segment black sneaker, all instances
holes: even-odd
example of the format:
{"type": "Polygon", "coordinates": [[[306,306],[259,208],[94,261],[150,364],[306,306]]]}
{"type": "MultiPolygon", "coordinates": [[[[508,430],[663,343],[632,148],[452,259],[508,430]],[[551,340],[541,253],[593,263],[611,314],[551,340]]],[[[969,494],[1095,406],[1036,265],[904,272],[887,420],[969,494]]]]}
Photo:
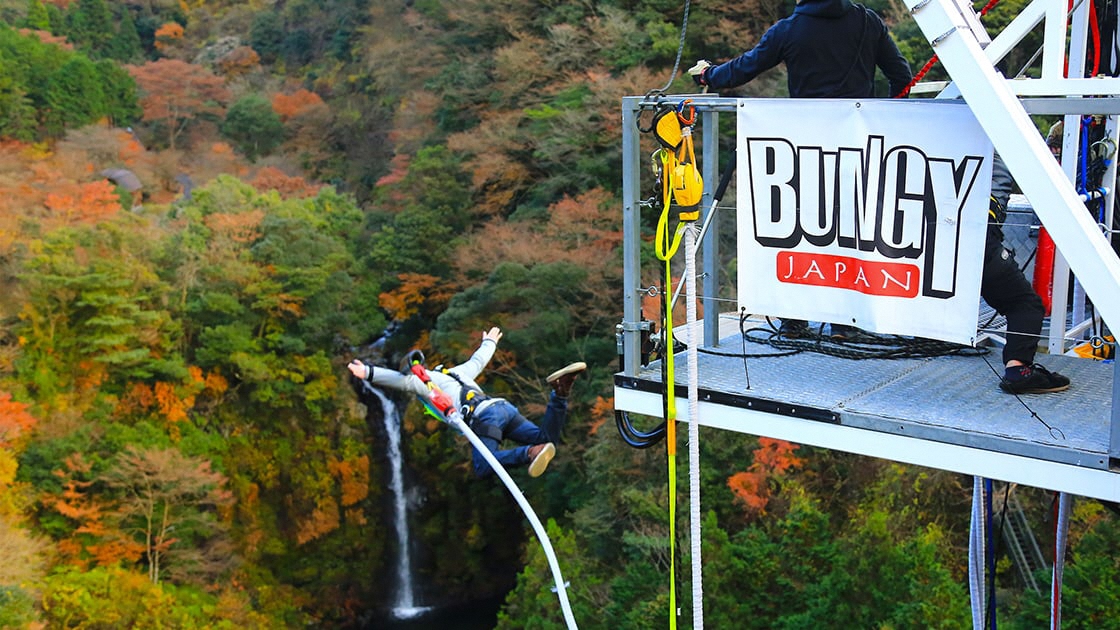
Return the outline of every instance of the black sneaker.
{"type": "Polygon", "coordinates": [[[841,324],[830,324],[830,335],[832,339],[841,341],[854,339],[860,335],[860,331],[857,327],[841,324]]]}
{"type": "Polygon", "coordinates": [[[1055,372],[1051,372],[1041,365],[1036,363],[1031,365],[1027,365],[1010,368],[1000,382],[1000,387],[1003,391],[1015,394],[1046,393],[1063,391],[1069,388],[1071,379],[1055,372]]]}
{"type": "Polygon", "coordinates": [[[779,336],[789,339],[798,339],[810,336],[810,330],[806,321],[794,319],[783,319],[779,331],[779,336]]]}

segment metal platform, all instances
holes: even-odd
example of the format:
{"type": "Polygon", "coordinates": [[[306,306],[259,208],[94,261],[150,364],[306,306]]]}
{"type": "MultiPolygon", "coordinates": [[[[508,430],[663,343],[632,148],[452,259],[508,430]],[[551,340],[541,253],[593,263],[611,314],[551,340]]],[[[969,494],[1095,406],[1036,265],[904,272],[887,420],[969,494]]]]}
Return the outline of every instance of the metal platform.
{"type": "MultiPolygon", "coordinates": [[[[698,347],[699,421],[701,425],[780,439],[1114,501],[1120,501],[1120,472],[1109,457],[1113,363],[1067,356],[1040,356],[1041,363],[1072,378],[1072,387],[1065,392],[1017,397],[1001,392],[994,368],[1002,370],[998,347],[986,356],[951,356],[921,359],[846,359],[810,352],[781,357],[748,358],[745,363],[740,356],[723,356],[742,353],[742,339],[738,331],[722,336],[718,347],[698,347]]],[[[615,409],[661,418],[661,362],[652,362],[633,377],[620,372],[615,378],[615,409]]],[[[689,365],[684,351],[675,358],[678,421],[689,421],[688,388],[689,365]]],[[[747,343],[746,354],[766,354],[768,347],[747,343]]]]}

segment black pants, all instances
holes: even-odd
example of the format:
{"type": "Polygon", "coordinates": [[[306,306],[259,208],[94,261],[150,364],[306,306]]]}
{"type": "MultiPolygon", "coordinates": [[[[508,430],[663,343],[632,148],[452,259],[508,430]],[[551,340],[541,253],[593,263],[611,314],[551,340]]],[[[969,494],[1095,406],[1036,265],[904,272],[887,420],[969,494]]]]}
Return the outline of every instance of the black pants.
{"type": "Polygon", "coordinates": [[[1003,351],[1003,361],[1017,360],[1029,365],[1033,362],[1036,353],[1045,313],[1042,301],[1007,250],[1003,246],[1003,232],[997,225],[989,224],[986,240],[981,286],[981,295],[987,303],[1007,319],[1007,342],[1003,351]]]}

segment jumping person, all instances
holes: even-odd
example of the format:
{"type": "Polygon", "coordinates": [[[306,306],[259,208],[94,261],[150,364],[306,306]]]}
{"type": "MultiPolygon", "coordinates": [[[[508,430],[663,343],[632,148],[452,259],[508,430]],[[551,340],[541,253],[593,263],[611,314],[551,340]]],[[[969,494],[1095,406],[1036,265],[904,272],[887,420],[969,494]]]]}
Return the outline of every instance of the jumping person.
{"type": "MultiPolygon", "coordinates": [[[[769,28],[755,47],[732,60],[716,66],[703,59],[688,70],[696,83],[716,90],[736,87],[752,80],[760,74],[782,63],[786,65],[789,96],[793,98],[873,98],[876,66],[888,77],[890,95],[899,94],[907,87],[912,77],[909,64],[899,51],[881,17],[872,10],[847,0],[799,0],[792,15],[777,22],[769,28]]],[[[783,319],[780,330],[783,335],[792,338],[807,336],[809,331],[805,320],[783,319]]],[[[832,323],[831,334],[838,338],[846,338],[858,331],[854,327],[832,323]]]]}
{"type": "MultiPolygon", "coordinates": [[[[376,386],[413,393],[426,400],[430,393],[426,380],[448,397],[464,416],[464,420],[504,467],[528,466],[529,475],[534,478],[542,474],[556,453],[556,446],[567,419],[567,400],[576,377],[587,368],[584,362],[574,362],[550,374],[546,379],[553,389],[540,426],[525,418],[514,405],[504,399],[487,396],[475,380],[492,358],[502,334],[497,326],[483,332],[480,346],[466,362],[445,369],[420,367],[424,380],[414,372],[402,373],[389,369],[370,365],[356,359],[346,366],[354,376],[376,386]],[[503,450],[499,447],[504,439],[519,443],[518,447],[503,450]]],[[[482,454],[472,448],[473,472],[478,477],[484,477],[494,472],[482,454]]],[[[422,366],[422,358],[416,362],[422,366]]]]}

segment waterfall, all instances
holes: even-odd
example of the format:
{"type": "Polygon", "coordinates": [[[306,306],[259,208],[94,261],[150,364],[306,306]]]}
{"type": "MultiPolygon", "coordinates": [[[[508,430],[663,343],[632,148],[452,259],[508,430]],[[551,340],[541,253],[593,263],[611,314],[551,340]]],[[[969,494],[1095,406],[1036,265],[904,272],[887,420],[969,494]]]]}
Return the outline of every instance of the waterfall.
{"type": "Polygon", "coordinates": [[[401,413],[391,399],[375,388],[368,388],[373,391],[381,402],[387,438],[390,467],[390,487],[393,497],[394,521],[398,544],[397,579],[397,588],[392,611],[395,618],[404,619],[415,617],[427,611],[429,607],[416,607],[415,602],[415,593],[410,558],[410,539],[407,518],[407,501],[404,487],[403,470],[403,459],[401,449],[401,413]]]}

